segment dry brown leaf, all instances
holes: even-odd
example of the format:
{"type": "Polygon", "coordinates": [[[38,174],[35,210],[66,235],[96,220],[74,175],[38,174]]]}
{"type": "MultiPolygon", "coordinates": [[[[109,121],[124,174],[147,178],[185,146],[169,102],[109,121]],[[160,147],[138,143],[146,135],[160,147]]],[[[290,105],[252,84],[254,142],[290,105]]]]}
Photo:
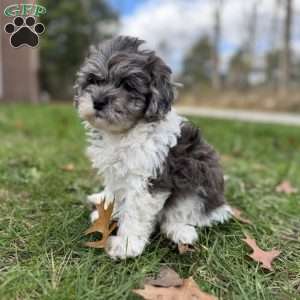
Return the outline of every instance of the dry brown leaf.
{"type": "Polygon", "coordinates": [[[189,252],[194,252],[195,250],[192,245],[179,243],[178,246],[178,250],[180,254],[185,254],[189,252]]]}
{"type": "Polygon", "coordinates": [[[252,248],[253,252],[250,256],[254,261],[262,263],[262,267],[271,271],[273,271],[272,265],[271,264],[274,259],[280,255],[281,251],[274,249],[270,251],[265,251],[259,248],[257,245],[255,240],[250,238],[247,234],[246,239],[242,239],[244,242],[252,248]]]}
{"type": "Polygon", "coordinates": [[[216,298],[200,290],[198,286],[194,281],[192,277],[185,279],[181,279],[179,275],[173,270],[167,267],[161,269],[159,274],[156,279],[151,279],[145,280],[144,285],[144,289],[137,289],[132,291],[147,300],[216,300],[216,298]]]}
{"type": "Polygon", "coordinates": [[[179,287],[166,287],[168,288],[161,287],[157,287],[150,285],[145,285],[143,289],[138,289],[132,291],[147,300],[217,300],[217,298],[204,292],[200,290],[198,286],[195,282],[192,277],[183,280],[183,284],[179,287]]]}
{"type": "Polygon", "coordinates": [[[113,203],[111,203],[105,211],[104,206],[105,201],[104,200],[101,204],[97,205],[96,205],[100,218],[95,221],[90,228],[86,230],[84,234],[87,235],[91,233],[98,232],[102,234],[102,236],[101,240],[96,241],[92,242],[86,242],[85,245],[89,247],[96,248],[104,248],[106,245],[107,239],[117,226],[115,222],[111,224],[111,217],[113,210],[113,203]]]}
{"type": "Polygon", "coordinates": [[[256,163],[253,165],[253,169],[257,171],[260,171],[265,170],[268,168],[266,166],[258,163],[256,163]]]}
{"type": "Polygon", "coordinates": [[[169,287],[174,286],[172,287],[181,286],[183,283],[183,279],[180,278],[180,277],[175,271],[168,267],[162,267],[156,279],[150,278],[146,278],[144,282],[144,285],[149,285],[161,287],[169,287]]]}
{"type": "Polygon", "coordinates": [[[15,123],[15,128],[18,129],[24,129],[25,125],[24,127],[24,122],[21,120],[16,120],[15,123]]]}
{"type": "Polygon", "coordinates": [[[222,162],[223,160],[224,162],[233,160],[233,157],[228,155],[222,155],[221,158],[222,162]]]}
{"type": "Polygon", "coordinates": [[[297,192],[298,190],[292,186],[290,182],[287,180],[285,180],[281,182],[276,188],[276,192],[288,194],[292,194],[297,192]]]}
{"type": "Polygon", "coordinates": [[[252,222],[248,219],[244,217],[242,217],[242,211],[234,207],[231,207],[232,212],[232,216],[239,221],[246,224],[252,224],[252,222]]]}
{"type": "Polygon", "coordinates": [[[64,171],[69,172],[71,172],[75,170],[75,165],[73,163],[69,163],[67,164],[61,167],[63,168],[60,168],[64,171]]]}

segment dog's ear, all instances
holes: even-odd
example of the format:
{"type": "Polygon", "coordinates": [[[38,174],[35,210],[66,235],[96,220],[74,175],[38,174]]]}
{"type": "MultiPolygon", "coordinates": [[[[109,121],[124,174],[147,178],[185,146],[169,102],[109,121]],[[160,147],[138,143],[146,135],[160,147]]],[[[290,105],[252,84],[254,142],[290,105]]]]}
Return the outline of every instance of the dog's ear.
{"type": "Polygon", "coordinates": [[[163,119],[166,114],[170,111],[172,103],[174,99],[174,91],[173,87],[171,83],[171,69],[158,57],[153,53],[151,53],[148,58],[147,69],[151,77],[150,91],[147,97],[147,107],[145,113],[145,117],[146,121],[151,122],[157,121],[163,119]]]}

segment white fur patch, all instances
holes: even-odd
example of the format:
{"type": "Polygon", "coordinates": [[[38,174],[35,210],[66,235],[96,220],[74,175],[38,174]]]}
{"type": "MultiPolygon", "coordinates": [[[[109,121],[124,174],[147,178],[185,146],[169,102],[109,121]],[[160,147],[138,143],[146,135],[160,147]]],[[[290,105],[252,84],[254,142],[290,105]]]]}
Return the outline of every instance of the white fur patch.
{"type": "Polygon", "coordinates": [[[94,210],[90,215],[91,224],[92,223],[94,223],[98,218],[99,220],[99,215],[98,210],[94,210]]]}
{"type": "Polygon", "coordinates": [[[89,94],[84,95],[86,96],[80,98],[79,100],[78,111],[80,118],[84,119],[85,120],[89,120],[93,119],[95,115],[95,111],[93,105],[93,103],[89,94]]]}

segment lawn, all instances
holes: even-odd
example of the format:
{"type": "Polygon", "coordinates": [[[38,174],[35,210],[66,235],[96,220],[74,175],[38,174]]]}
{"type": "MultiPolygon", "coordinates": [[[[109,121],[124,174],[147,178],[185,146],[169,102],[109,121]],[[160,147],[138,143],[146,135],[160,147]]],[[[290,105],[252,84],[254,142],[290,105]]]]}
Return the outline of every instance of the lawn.
{"type": "Polygon", "coordinates": [[[0,299],[60,299],[111,299],[140,299],[132,294],[131,289],[137,288],[145,276],[156,274],[161,266],[168,266],[174,269],[183,277],[193,276],[202,289],[223,299],[300,299],[300,194],[289,195],[277,193],[274,188],[284,179],[290,180],[294,186],[300,187],[300,128],[283,126],[260,125],[218,120],[192,118],[193,122],[201,127],[208,141],[214,145],[221,154],[227,180],[226,195],[230,204],[243,210],[246,216],[255,222],[251,226],[232,220],[226,224],[199,230],[200,238],[195,252],[180,256],[173,245],[158,234],[154,235],[151,243],[141,257],[118,262],[112,261],[103,251],[85,248],[82,244],[88,239],[82,235],[88,225],[89,212],[84,203],[86,195],[99,190],[99,181],[84,154],[85,144],[84,131],[71,105],[31,106],[0,106],[0,288],[0,299]],[[247,257],[251,250],[241,241],[246,232],[258,241],[258,245],[264,249],[278,248],[282,250],[282,254],[274,263],[274,272],[265,271],[247,257]],[[76,168],[72,171],[64,171],[63,166],[72,163],[76,168]]]}

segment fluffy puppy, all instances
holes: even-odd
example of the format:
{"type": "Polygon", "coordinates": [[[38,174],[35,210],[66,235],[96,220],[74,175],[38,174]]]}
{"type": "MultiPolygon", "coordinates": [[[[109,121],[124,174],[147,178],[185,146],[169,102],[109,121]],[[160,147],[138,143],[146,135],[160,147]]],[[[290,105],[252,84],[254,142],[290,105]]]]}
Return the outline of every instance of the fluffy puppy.
{"type": "MultiPolygon", "coordinates": [[[[106,249],[107,253],[113,258],[135,257],[142,253],[155,226],[159,224],[162,233],[175,243],[193,244],[198,238],[196,226],[208,226],[215,222],[223,222],[230,217],[230,207],[225,203],[223,174],[219,164],[217,155],[213,148],[205,142],[198,129],[181,117],[171,108],[174,98],[174,85],[171,80],[171,69],[152,51],[138,49],[143,41],[133,37],[119,36],[90,49],[90,53],[78,73],[75,88],[75,104],[87,130],[89,145],[87,152],[92,164],[104,178],[104,190],[99,193],[88,196],[88,201],[96,205],[104,200],[106,206],[115,198],[114,216],[118,219],[118,235],[110,237],[106,249]]],[[[92,221],[99,217],[95,211],[91,215],[92,221]]]]}

